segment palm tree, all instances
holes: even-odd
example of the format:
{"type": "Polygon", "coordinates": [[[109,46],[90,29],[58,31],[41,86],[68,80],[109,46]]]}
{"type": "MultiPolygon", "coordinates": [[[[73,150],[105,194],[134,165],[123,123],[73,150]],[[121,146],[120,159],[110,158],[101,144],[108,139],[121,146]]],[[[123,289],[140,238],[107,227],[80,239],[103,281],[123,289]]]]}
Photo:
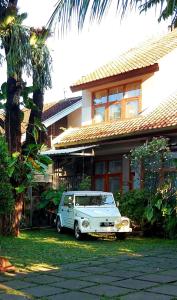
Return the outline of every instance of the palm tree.
{"type": "Polygon", "coordinates": [[[162,19],[164,20],[171,16],[171,22],[173,26],[177,27],[177,1],[175,0],[163,1],[165,0],[124,0],[120,1],[120,0],[115,1],[109,0],[58,0],[54,11],[52,15],[49,20],[48,25],[50,27],[59,24],[62,31],[66,31],[70,24],[70,23],[74,16],[76,16],[78,21],[78,29],[82,28],[87,15],[89,15],[92,22],[95,19],[99,21],[104,17],[111,5],[116,4],[116,10],[119,11],[122,17],[124,16],[125,12],[134,8],[138,9],[140,12],[146,11],[152,7],[160,6],[160,15],[158,19],[159,23],[162,19]]]}
{"type": "MultiPolygon", "coordinates": [[[[25,88],[25,84],[22,79],[23,72],[30,76],[32,75],[34,84],[32,104],[30,118],[27,135],[27,147],[31,143],[37,143],[38,141],[34,133],[41,131],[41,119],[44,99],[43,96],[44,89],[51,85],[50,70],[51,61],[49,53],[45,43],[49,31],[42,29],[37,35],[34,29],[30,29],[22,25],[23,20],[26,18],[26,14],[18,14],[17,4],[18,0],[0,0],[0,36],[1,46],[4,50],[7,67],[7,97],[5,107],[5,134],[9,150],[13,158],[14,153],[18,153],[17,172],[11,179],[11,183],[13,187],[15,201],[15,205],[12,217],[12,234],[16,236],[19,234],[19,227],[24,199],[25,186],[27,186],[27,175],[25,161],[26,160],[21,143],[21,123],[23,119],[23,114],[20,105],[20,97],[25,88]],[[34,45],[30,43],[33,34],[36,34],[37,41],[34,45]]],[[[37,151],[35,151],[34,156],[37,155],[37,151]]],[[[28,169],[29,173],[32,169],[28,169]]]]}
{"type": "Polygon", "coordinates": [[[44,133],[45,129],[41,123],[42,115],[44,100],[44,90],[51,87],[51,66],[52,60],[48,49],[46,45],[46,41],[49,35],[49,31],[44,27],[40,29],[31,28],[30,31],[31,58],[32,62],[33,80],[33,98],[30,116],[26,132],[26,141],[23,148],[25,148],[32,144],[38,143],[42,144],[45,140],[44,138],[45,134],[44,133]]]}

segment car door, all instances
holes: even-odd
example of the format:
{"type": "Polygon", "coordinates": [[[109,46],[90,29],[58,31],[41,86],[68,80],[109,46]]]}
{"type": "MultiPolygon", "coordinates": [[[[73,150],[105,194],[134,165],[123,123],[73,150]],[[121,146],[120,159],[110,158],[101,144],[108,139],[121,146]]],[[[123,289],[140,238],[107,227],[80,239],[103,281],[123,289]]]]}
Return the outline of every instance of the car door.
{"type": "Polygon", "coordinates": [[[61,210],[62,218],[62,225],[65,227],[73,229],[74,223],[74,204],[73,199],[74,199],[73,195],[65,195],[64,198],[63,206],[61,210]]]}

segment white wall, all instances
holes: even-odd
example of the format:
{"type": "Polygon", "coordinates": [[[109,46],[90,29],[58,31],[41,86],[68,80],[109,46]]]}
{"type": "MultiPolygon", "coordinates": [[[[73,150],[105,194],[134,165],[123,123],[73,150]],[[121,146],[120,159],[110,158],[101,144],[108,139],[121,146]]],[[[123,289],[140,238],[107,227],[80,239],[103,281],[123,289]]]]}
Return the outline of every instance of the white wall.
{"type": "Polygon", "coordinates": [[[142,108],[144,109],[148,108],[147,112],[156,106],[162,101],[169,97],[177,88],[176,72],[177,66],[177,49],[175,49],[164,57],[159,61],[159,71],[155,72],[154,75],[149,78],[142,83],[142,108]]]}
{"type": "Polygon", "coordinates": [[[91,109],[92,101],[92,96],[91,91],[85,90],[83,91],[82,92],[82,126],[89,125],[92,123],[92,118],[91,113],[92,113],[91,109]]]}
{"type": "Polygon", "coordinates": [[[81,125],[81,108],[78,109],[68,115],[67,119],[68,125],[67,123],[68,128],[71,127],[80,127],[81,125]]]}

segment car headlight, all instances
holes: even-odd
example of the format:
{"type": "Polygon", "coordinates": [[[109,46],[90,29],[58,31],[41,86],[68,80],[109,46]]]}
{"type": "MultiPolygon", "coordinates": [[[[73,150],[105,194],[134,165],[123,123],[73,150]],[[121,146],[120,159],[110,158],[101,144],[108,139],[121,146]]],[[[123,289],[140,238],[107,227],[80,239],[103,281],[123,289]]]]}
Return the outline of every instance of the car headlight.
{"type": "Polygon", "coordinates": [[[82,227],[86,227],[86,229],[89,225],[90,224],[88,220],[86,220],[86,219],[82,221],[82,227]]]}
{"type": "Polygon", "coordinates": [[[129,221],[125,219],[126,220],[122,220],[121,222],[121,226],[124,227],[129,226],[129,221]]]}
{"type": "Polygon", "coordinates": [[[118,222],[116,225],[117,228],[125,227],[129,226],[129,220],[127,219],[122,220],[119,224],[118,222]]]}

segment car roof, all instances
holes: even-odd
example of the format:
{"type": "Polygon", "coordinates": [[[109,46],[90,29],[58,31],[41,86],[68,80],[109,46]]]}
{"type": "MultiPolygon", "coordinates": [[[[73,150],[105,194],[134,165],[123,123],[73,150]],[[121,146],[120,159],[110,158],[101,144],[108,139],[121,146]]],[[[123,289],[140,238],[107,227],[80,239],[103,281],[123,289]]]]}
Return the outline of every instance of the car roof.
{"type": "Polygon", "coordinates": [[[70,191],[68,192],[64,192],[65,195],[74,195],[72,194],[77,195],[88,195],[86,194],[93,195],[111,195],[109,194],[113,195],[112,194],[111,192],[95,191],[70,191]]]}

